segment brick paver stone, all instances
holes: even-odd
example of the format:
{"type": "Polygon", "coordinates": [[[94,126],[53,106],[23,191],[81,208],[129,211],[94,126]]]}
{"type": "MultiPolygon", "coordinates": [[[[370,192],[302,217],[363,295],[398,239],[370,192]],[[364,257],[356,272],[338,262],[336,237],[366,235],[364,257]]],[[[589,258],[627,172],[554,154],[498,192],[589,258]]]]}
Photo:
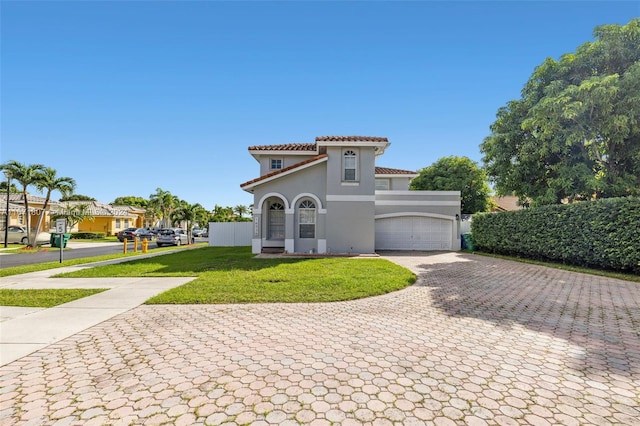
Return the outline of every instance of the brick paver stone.
{"type": "Polygon", "coordinates": [[[459,253],[431,253],[420,256],[388,254],[388,258],[419,273],[417,285],[383,296],[339,303],[225,305],[141,306],[0,368],[0,421],[2,425],[105,424],[364,424],[507,425],[530,424],[640,424],[640,284],[459,253]]]}

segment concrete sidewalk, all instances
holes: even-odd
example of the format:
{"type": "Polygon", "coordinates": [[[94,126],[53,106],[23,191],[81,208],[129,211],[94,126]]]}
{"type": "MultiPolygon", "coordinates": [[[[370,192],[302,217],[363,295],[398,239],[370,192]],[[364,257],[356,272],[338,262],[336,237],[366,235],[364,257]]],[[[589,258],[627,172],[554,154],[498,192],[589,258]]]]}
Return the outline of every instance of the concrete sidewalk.
{"type": "Polygon", "coordinates": [[[150,278],[49,278],[53,275],[101,265],[133,260],[126,258],[97,263],[66,267],[0,278],[0,289],[20,289],[105,288],[109,290],[47,309],[0,306],[0,365],[5,365],[35,351],[66,338],[138,306],[150,298],[162,292],[189,282],[196,277],[150,278]]]}

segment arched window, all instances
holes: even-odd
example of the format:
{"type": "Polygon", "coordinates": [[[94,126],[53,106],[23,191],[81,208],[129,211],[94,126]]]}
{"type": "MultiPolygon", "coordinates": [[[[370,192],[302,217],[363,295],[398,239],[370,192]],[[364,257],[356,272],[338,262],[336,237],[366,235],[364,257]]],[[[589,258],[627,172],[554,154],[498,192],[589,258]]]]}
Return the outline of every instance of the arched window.
{"type": "Polygon", "coordinates": [[[356,154],[353,150],[348,150],[344,152],[343,165],[343,181],[357,181],[357,161],[356,154]]]}
{"type": "Polygon", "coordinates": [[[283,240],[285,235],[285,217],[284,206],[279,202],[271,202],[269,209],[268,232],[268,239],[273,240],[283,240]]]}
{"type": "Polygon", "coordinates": [[[300,202],[298,210],[299,226],[299,234],[300,238],[315,238],[316,211],[316,207],[314,202],[310,200],[304,200],[300,202]]]}

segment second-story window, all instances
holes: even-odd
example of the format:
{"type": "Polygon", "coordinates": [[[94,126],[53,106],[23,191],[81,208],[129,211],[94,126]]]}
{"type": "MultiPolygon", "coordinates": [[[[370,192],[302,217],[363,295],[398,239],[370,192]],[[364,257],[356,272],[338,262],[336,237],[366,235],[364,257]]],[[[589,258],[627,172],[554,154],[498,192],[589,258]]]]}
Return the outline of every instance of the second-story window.
{"type": "Polygon", "coordinates": [[[348,150],[344,152],[343,159],[343,181],[357,181],[357,161],[356,154],[353,150],[348,150]]]}
{"type": "Polygon", "coordinates": [[[282,169],[282,159],[280,159],[272,158],[270,161],[270,169],[273,170],[277,170],[282,169]]]}

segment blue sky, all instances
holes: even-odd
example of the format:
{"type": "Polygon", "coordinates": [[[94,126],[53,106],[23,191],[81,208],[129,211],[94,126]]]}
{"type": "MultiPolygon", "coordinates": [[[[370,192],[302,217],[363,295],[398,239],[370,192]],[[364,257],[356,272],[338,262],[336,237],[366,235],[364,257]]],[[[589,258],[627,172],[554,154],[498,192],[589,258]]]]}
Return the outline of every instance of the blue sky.
{"type": "Polygon", "coordinates": [[[253,199],[238,186],[258,176],[258,163],[246,152],[249,145],[314,141],[317,135],[363,135],[388,137],[391,145],[377,165],[414,170],[422,169],[444,156],[459,155],[481,162],[479,147],[501,106],[516,98],[535,67],[547,57],[557,58],[591,39],[595,25],[623,24],[640,15],[640,3],[619,1],[522,2],[510,1],[313,2],[121,1],[97,2],[1,1],[1,159],[44,164],[77,181],[77,192],[108,203],[123,195],[149,196],[158,186],[191,203],[201,203],[204,207],[250,205],[253,199]]]}

